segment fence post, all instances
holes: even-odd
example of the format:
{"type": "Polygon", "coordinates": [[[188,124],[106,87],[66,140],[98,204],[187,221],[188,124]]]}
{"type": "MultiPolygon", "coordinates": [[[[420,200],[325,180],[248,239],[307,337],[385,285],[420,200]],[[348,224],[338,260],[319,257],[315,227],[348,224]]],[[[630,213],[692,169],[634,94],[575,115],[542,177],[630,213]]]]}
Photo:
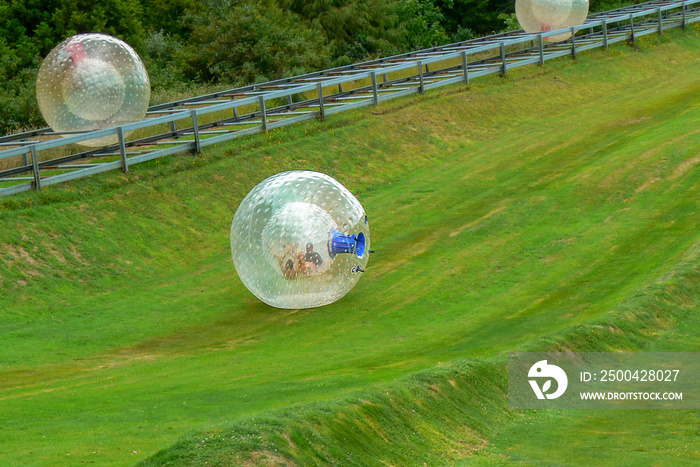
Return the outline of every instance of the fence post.
{"type": "Polygon", "coordinates": [[[197,111],[198,110],[194,109],[191,111],[191,115],[193,124],[193,128],[195,143],[195,154],[199,154],[202,152],[198,124],[197,111]]]}
{"type": "Polygon", "coordinates": [[[572,58],[575,59],[576,57],[576,49],[575,36],[576,30],[575,32],[575,27],[571,27],[572,43],[572,58]]]}
{"type": "Polygon", "coordinates": [[[325,112],[323,98],[322,84],[320,83],[319,82],[317,86],[318,90],[319,102],[320,112],[319,114],[322,121],[325,120],[325,112]]]}
{"type": "Polygon", "coordinates": [[[338,91],[339,93],[343,93],[343,83],[339,83],[338,86],[338,91]]]}
{"type": "Polygon", "coordinates": [[[260,95],[259,97],[260,113],[261,111],[262,127],[263,131],[267,131],[267,116],[264,95],[260,95]]]}
{"type": "Polygon", "coordinates": [[[463,68],[464,80],[466,84],[469,84],[468,62],[467,53],[467,52],[463,50],[462,53],[463,68]]]}
{"type": "MultiPolygon", "coordinates": [[[[174,120],[170,122],[171,136],[177,139],[178,138],[177,131],[176,121],[174,120]]],[[[177,107],[179,107],[179,105],[174,106],[177,107]]]]}
{"type": "Polygon", "coordinates": [[[602,22],[603,34],[603,46],[606,50],[608,47],[608,37],[607,24],[607,20],[603,18],[602,22]]]}
{"type": "Polygon", "coordinates": [[[124,173],[128,173],[128,164],[126,156],[126,152],[125,141],[123,131],[123,129],[120,125],[116,130],[118,135],[120,152],[121,162],[121,168],[124,173]]]}
{"type": "Polygon", "coordinates": [[[425,90],[424,89],[423,66],[421,60],[416,63],[418,64],[419,76],[419,92],[420,94],[424,94],[425,90]]]}
{"type": "Polygon", "coordinates": [[[542,33],[539,33],[538,36],[539,59],[539,63],[542,67],[543,66],[545,61],[544,58],[544,53],[543,48],[544,50],[543,41],[543,37],[542,33]]]}
{"type": "Polygon", "coordinates": [[[39,172],[38,160],[37,153],[35,144],[30,146],[32,162],[32,166],[34,178],[34,188],[38,191],[42,191],[41,182],[41,178],[39,172]]]}
{"type": "Polygon", "coordinates": [[[658,33],[660,36],[663,32],[662,17],[662,12],[660,7],[657,7],[658,25],[658,33]]]}
{"type": "Polygon", "coordinates": [[[630,14],[631,32],[630,38],[630,42],[633,43],[635,42],[634,20],[633,14],[630,14]]]}
{"type": "Polygon", "coordinates": [[[376,72],[372,71],[371,74],[372,85],[373,91],[373,103],[375,106],[378,105],[378,88],[377,83],[376,72]]]}
{"type": "Polygon", "coordinates": [[[502,73],[504,76],[507,72],[507,64],[505,50],[505,45],[503,41],[501,41],[500,46],[500,51],[502,62],[502,73]]]}
{"type": "Polygon", "coordinates": [[[684,0],[681,4],[682,16],[682,20],[681,25],[684,29],[686,26],[686,7],[685,2],[684,0]]]}
{"type": "Polygon", "coordinates": [[[23,165],[26,166],[30,165],[29,164],[28,153],[26,153],[26,152],[22,154],[23,161],[23,165]]]}

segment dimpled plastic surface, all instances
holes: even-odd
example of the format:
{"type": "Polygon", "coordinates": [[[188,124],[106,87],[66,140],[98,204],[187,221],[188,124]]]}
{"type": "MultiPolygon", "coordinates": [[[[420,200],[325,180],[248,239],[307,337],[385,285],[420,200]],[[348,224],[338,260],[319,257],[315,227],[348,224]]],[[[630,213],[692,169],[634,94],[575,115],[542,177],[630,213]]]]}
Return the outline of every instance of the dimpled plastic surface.
{"type": "Polygon", "coordinates": [[[357,268],[364,269],[369,257],[369,227],[363,207],[347,188],[328,175],[309,171],[291,171],[275,175],[265,180],[252,189],[242,201],[235,214],[231,228],[231,248],[234,265],[242,282],[259,299],[271,306],[292,309],[315,307],[332,303],[344,296],[356,283],[361,275],[357,268]],[[355,253],[330,253],[329,241],[334,231],[351,235],[364,234],[366,243],[363,255],[359,256],[355,253]]]}
{"type": "MultiPolygon", "coordinates": [[[[38,74],[36,90],[40,111],[50,127],[57,132],[83,131],[107,128],[141,120],[145,117],[150,98],[150,81],[144,65],[138,55],[129,45],[114,37],[102,34],[80,34],[67,39],[53,49],[43,61],[38,74]]],[[[117,143],[117,136],[88,140],[80,144],[90,146],[98,146],[117,143]]]]}
{"type": "MultiPolygon", "coordinates": [[[[518,21],[525,32],[532,33],[543,32],[580,25],[584,22],[588,14],[589,4],[588,0],[516,0],[515,8],[518,21]]],[[[564,41],[572,36],[569,32],[555,35],[542,37],[545,41],[552,42],[564,41]]]]}

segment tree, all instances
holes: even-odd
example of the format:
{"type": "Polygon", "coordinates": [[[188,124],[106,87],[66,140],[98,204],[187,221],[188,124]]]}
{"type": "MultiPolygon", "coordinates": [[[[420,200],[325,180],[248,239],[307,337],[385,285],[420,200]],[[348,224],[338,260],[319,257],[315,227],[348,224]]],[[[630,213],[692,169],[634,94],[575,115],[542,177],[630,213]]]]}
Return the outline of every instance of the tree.
{"type": "Polygon", "coordinates": [[[193,9],[199,6],[201,8],[200,2],[193,0],[141,0],[143,12],[142,21],[145,29],[150,33],[156,33],[161,31],[166,35],[177,37],[183,37],[187,35],[189,30],[183,19],[188,9],[193,9]]]}
{"type": "Polygon", "coordinates": [[[141,21],[142,13],[142,8],[139,0],[103,0],[99,2],[92,0],[63,0],[53,13],[52,18],[55,31],[60,37],[65,38],[81,33],[94,32],[108,34],[120,38],[133,47],[139,52],[143,52],[143,44],[146,34],[141,21]]]}
{"type": "Polygon", "coordinates": [[[399,2],[397,6],[398,22],[404,33],[403,40],[406,49],[411,50],[420,49],[448,43],[450,39],[445,30],[442,24],[445,18],[440,9],[430,0],[405,0],[399,2]]]}
{"type": "Polygon", "coordinates": [[[497,17],[502,13],[510,13],[514,11],[514,0],[435,0],[435,5],[442,11],[445,16],[444,26],[449,34],[456,35],[460,29],[473,31],[479,36],[497,32],[503,29],[503,21],[497,17]]]}
{"type": "Polygon", "coordinates": [[[345,55],[354,60],[374,55],[383,55],[397,51],[396,45],[401,39],[401,33],[397,26],[398,16],[396,10],[397,2],[388,0],[358,0],[354,1],[340,0],[315,0],[310,2],[299,0],[280,0],[279,5],[296,13],[302,18],[315,30],[326,37],[331,46],[334,58],[345,55]]]}

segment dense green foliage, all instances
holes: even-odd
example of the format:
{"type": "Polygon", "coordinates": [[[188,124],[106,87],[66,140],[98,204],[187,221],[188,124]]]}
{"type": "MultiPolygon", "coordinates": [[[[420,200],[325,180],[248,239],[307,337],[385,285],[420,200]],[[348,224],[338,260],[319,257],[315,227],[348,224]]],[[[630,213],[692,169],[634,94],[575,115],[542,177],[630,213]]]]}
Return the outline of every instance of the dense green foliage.
{"type": "Polygon", "coordinates": [[[222,2],[212,0],[204,3],[205,8],[198,14],[190,13],[187,17],[191,32],[188,46],[183,49],[185,53],[181,55],[184,73],[187,78],[200,81],[218,80],[238,84],[268,80],[272,77],[280,77],[288,73],[298,74],[313,69],[316,64],[328,64],[328,53],[311,29],[300,27],[298,20],[272,3],[254,2],[222,2]]]}
{"type": "MultiPolygon", "coordinates": [[[[99,32],[117,36],[133,46],[144,58],[151,77],[155,101],[161,91],[197,92],[195,87],[210,83],[233,86],[279,78],[376,57],[463,40],[514,27],[511,19],[500,15],[513,13],[514,0],[317,0],[308,2],[297,0],[108,0],[100,2],[85,0],[11,0],[0,5],[0,133],[45,125],[36,105],[34,86],[37,70],[43,57],[61,41],[76,33],[99,32]]],[[[601,0],[592,2],[592,11],[614,7],[630,0],[601,0]]]]}

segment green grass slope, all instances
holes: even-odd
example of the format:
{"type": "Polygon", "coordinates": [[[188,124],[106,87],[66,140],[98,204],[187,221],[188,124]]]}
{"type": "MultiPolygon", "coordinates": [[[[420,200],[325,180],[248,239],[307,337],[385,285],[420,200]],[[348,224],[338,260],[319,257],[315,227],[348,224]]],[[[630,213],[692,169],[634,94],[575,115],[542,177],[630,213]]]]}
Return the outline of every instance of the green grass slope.
{"type": "MultiPolygon", "coordinates": [[[[505,356],[495,358],[453,361],[350,396],[322,403],[298,405],[234,423],[226,423],[189,435],[172,447],[157,454],[140,465],[236,465],[248,463],[266,465],[505,465],[656,465],[673,466],[691,464],[700,458],[697,412],[692,410],[534,411],[507,410],[507,372],[505,356]]],[[[625,301],[615,311],[585,325],[568,328],[527,344],[525,350],[618,351],[651,350],[677,333],[675,324],[691,322],[691,335],[698,335],[700,323],[694,312],[700,304],[700,244],[695,244],[675,267],[640,294],[625,301]]]]}
{"type": "MultiPolygon", "coordinates": [[[[690,307],[697,306],[697,272],[700,129],[698,27],[638,43],[638,49],[622,47],[515,73],[480,84],[384,105],[379,108],[278,131],[210,150],[202,157],[180,156],[138,166],[129,174],[113,173],[31,195],[0,200],[0,343],[0,460],[4,464],[71,464],[95,461],[109,466],[135,462],[181,439],[174,449],[160,453],[152,462],[229,462],[235,459],[341,461],[345,463],[442,463],[471,455],[475,462],[499,462],[508,456],[508,440],[494,435],[500,426],[517,434],[528,415],[506,411],[502,352],[523,348],[642,349],[660,332],[674,333],[690,307]],[[229,221],[244,194],[263,178],[283,170],[304,168],[330,173],[357,194],[370,216],[374,253],[364,277],[346,297],[331,306],[309,310],[275,310],[257,301],[236,278],[228,249],[229,221]],[[606,332],[601,323],[613,323],[624,332],[606,332]]],[[[697,351],[695,327],[684,337],[668,338],[668,350],[684,344],[697,351]]],[[[536,418],[546,432],[560,421],[536,418]]]]}

